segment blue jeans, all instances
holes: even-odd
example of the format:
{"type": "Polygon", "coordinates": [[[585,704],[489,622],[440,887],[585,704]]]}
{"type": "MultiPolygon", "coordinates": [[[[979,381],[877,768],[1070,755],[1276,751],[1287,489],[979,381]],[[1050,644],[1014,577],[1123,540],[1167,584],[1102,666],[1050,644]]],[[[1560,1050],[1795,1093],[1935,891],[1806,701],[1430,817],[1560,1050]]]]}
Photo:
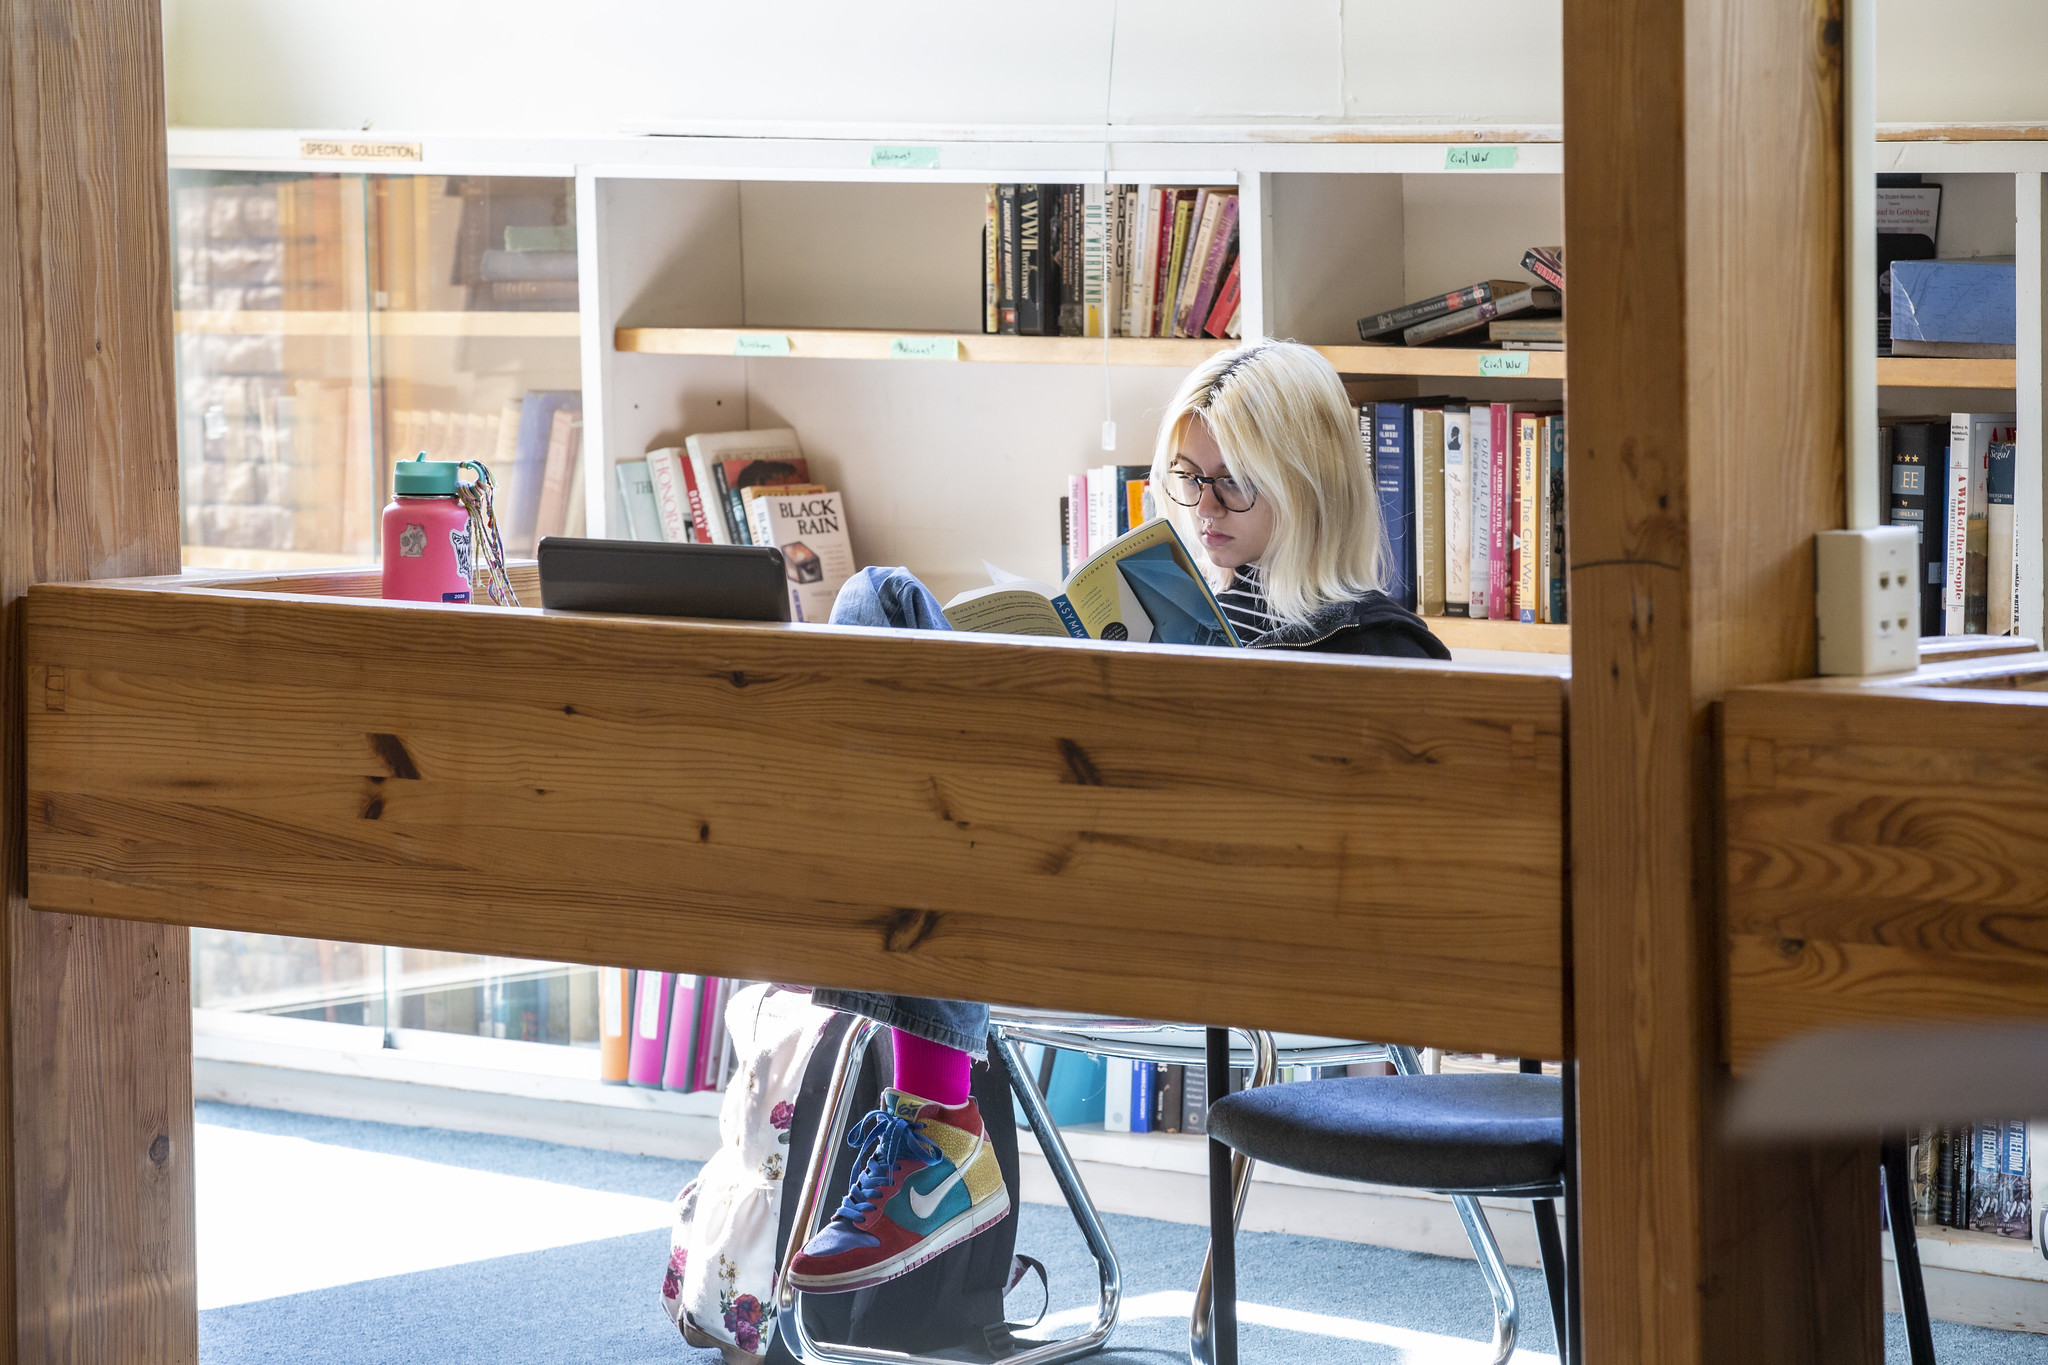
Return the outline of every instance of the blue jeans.
{"type": "MultiPolygon", "coordinates": [[[[815,1003],[828,1008],[859,1014],[929,1041],[962,1051],[981,1061],[985,1056],[990,1011],[986,1004],[822,988],[812,995],[815,1003]]],[[[906,569],[869,567],[858,572],[841,589],[830,617],[831,624],[906,629],[951,630],[934,595],[906,569]]]]}

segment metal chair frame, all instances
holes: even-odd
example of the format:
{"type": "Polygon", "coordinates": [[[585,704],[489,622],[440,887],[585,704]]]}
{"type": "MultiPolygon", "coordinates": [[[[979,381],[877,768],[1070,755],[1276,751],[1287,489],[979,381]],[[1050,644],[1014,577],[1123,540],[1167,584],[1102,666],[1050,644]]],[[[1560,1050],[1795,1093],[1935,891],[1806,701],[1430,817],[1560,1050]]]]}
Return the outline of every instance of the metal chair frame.
{"type": "MultiPolygon", "coordinates": [[[[1064,1340],[1039,1343],[1005,1359],[1004,1365],[1057,1365],[1098,1351],[1115,1331],[1121,1295],[1121,1265],[1090,1195],[1017,1047],[1021,1042],[1140,1061],[1202,1066],[1209,1060],[1206,1031],[1198,1026],[1007,1008],[992,1015],[989,1043],[1008,1066],[1013,1092],[1099,1268],[1101,1283],[1096,1317],[1088,1332],[1064,1340]]],[[[777,1327],[800,1360],[828,1365],[942,1365],[942,1358],[818,1341],[810,1335],[802,1310],[803,1295],[788,1282],[789,1261],[822,1223],[824,1182],[851,1120],[852,1081],[858,1060],[882,1025],[862,1018],[849,1027],[835,1060],[816,1145],[806,1172],[778,1291],[777,1327]]],[[[1421,1071],[1413,1048],[1324,1040],[1290,1040],[1283,1046],[1265,1031],[1238,1029],[1243,1042],[1229,1047],[1229,1064],[1249,1069],[1253,1087],[1272,1083],[1280,1066],[1389,1062],[1404,1075],[1421,1071]]],[[[1493,1302],[1497,1361],[1512,1351],[1518,1320],[1518,1301],[1493,1235],[1475,1195],[1451,1193],[1493,1302]]],[[[1189,1330],[1190,1365],[1218,1365],[1216,1308],[1217,1252],[1214,1236],[1199,1277],[1189,1330]]],[[[1255,1162],[1239,1152],[1230,1161],[1232,1233],[1241,1222],[1255,1162]]],[[[1223,1277],[1234,1293],[1234,1259],[1223,1277]]],[[[1224,1316],[1234,1337],[1235,1307],[1224,1316]]]]}

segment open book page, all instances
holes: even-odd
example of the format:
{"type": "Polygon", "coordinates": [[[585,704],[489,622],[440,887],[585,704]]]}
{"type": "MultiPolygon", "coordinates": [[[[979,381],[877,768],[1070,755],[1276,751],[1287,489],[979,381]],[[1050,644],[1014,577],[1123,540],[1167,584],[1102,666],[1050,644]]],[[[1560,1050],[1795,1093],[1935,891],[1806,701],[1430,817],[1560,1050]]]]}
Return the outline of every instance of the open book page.
{"type": "Polygon", "coordinates": [[[1057,592],[1048,586],[1007,575],[1005,583],[961,593],[945,604],[942,612],[955,630],[1002,634],[1068,637],[1071,632],[1051,599],[1057,592]]]}
{"type": "Polygon", "coordinates": [[[1072,611],[1092,638],[1129,639],[1230,647],[1238,643],[1197,565],[1166,518],[1157,518],[1114,540],[1067,578],[1066,592],[1072,611]]]}
{"type": "Polygon", "coordinates": [[[956,629],[1015,634],[1060,635],[1110,640],[1146,641],[1231,647],[1238,642],[1197,565],[1167,521],[1156,518],[1106,546],[1068,577],[1061,590],[988,566],[995,586],[960,594],[945,605],[945,616],[956,629]]]}

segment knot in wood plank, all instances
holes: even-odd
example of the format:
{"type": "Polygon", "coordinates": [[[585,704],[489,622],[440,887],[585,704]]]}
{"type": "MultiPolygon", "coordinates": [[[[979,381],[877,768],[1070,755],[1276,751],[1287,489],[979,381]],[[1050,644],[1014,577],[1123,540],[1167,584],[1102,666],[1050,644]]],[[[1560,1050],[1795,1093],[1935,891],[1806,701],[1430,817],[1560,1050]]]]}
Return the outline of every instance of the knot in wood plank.
{"type": "Polygon", "coordinates": [[[915,949],[935,931],[942,917],[939,912],[907,908],[897,910],[884,925],[883,946],[886,953],[906,953],[915,949]]]}

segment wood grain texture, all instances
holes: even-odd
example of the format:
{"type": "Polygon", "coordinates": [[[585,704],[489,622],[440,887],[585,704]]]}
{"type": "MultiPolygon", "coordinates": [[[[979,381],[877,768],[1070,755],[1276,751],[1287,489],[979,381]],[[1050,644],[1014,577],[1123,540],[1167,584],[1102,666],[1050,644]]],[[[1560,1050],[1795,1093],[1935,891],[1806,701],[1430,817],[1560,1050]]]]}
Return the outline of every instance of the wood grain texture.
{"type": "Polygon", "coordinates": [[[1913,387],[2011,390],[2016,386],[2017,364],[2015,359],[1890,356],[1877,358],[1878,381],[1881,387],[1913,387]]]}
{"type": "Polygon", "coordinates": [[[352,940],[680,970],[1422,1042],[1535,1057],[1562,1053],[1563,681],[1552,672],[854,631],[78,586],[37,588],[28,605],[32,690],[62,702],[30,711],[30,899],[41,908],[352,940]]]}
{"type": "Polygon", "coordinates": [[[2048,1017],[2048,703],[2048,693],[1914,687],[1841,690],[1788,685],[1740,690],[1727,699],[1725,719],[1729,965],[1728,1054],[1738,1070],[1792,1034],[1824,1027],[1920,1021],[2004,1021],[2048,1017]]]}
{"type": "Polygon", "coordinates": [[[189,1021],[184,929],[37,915],[24,902],[20,595],[34,581],[176,571],[178,561],[167,193],[160,12],[149,0],[24,0],[4,10],[0,102],[0,182],[9,190],[0,217],[0,711],[0,859],[5,901],[4,1115],[0,1199],[12,1237],[0,1243],[0,1357],[23,1362],[182,1362],[196,1359],[189,1021]]]}
{"type": "MultiPolygon", "coordinates": [[[[1841,520],[1839,12],[1824,0],[1567,0],[1564,7],[1565,221],[1573,257],[1569,453],[1573,696],[1571,772],[1574,1044],[1578,1059],[1586,1357],[1589,1362],[1857,1361],[1881,1358],[1875,1262],[1856,1235],[1872,1195],[1867,1184],[1844,1206],[1846,1184],[1819,1152],[1732,1152],[1719,1140],[1716,936],[1722,887],[1713,706],[1728,686],[1810,673],[1813,657],[1811,535],[1841,520]]],[[[1874,1172],[1868,1153],[1842,1158],[1874,1172]]]]}

